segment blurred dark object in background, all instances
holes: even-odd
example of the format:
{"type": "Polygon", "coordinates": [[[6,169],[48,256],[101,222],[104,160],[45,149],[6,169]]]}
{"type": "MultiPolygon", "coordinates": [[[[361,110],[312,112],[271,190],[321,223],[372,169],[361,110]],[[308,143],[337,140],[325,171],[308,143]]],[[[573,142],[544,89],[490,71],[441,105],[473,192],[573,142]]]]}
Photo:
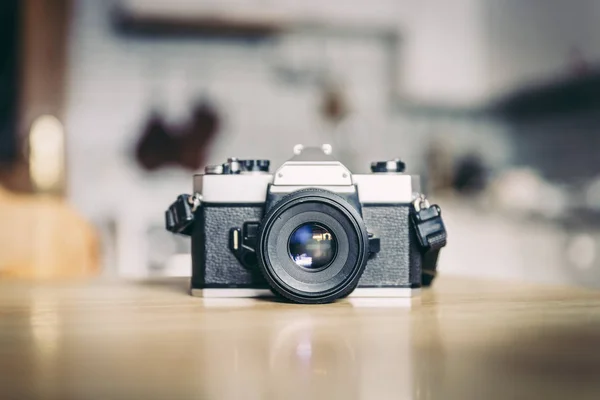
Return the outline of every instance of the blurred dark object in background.
{"type": "Polygon", "coordinates": [[[345,93],[339,88],[331,84],[326,84],[323,88],[321,110],[322,116],[328,121],[334,124],[338,123],[346,117],[350,112],[347,98],[345,97],[345,93]]]}
{"type": "Polygon", "coordinates": [[[208,147],[220,129],[220,118],[215,108],[205,101],[195,108],[191,119],[188,125],[169,127],[157,113],[153,113],[148,122],[137,145],[136,156],[139,163],[144,169],[151,171],[170,165],[178,165],[189,170],[197,170],[206,163],[208,147]]]}
{"type": "Polygon", "coordinates": [[[582,66],[578,66],[578,74],[546,82],[534,83],[515,91],[494,104],[492,109],[497,115],[510,121],[523,122],[553,118],[557,116],[562,116],[591,111],[596,111],[600,106],[600,71],[587,71],[583,73],[582,66]]]}
{"type": "Polygon", "coordinates": [[[445,193],[453,188],[454,172],[453,166],[454,158],[448,142],[442,137],[437,137],[430,141],[425,152],[425,160],[427,171],[426,178],[424,181],[428,193],[445,193]]]}
{"type": "Polygon", "coordinates": [[[481,193],[485,190],[487,181],[487,169],[481,157],[477,154],[470,154],[460,157],[455,168],[453,187],[457,192],[468,195],[481,193]]]}
{"type": "Polygon", "coordinates": [[[153,170],[158,168],[165,162],[167,158],[172,156],[175,152],[175,142],[169,134],[162,118],[155,112],[153,112],[146,125],[142,134],[142,137],[138,144],[136,153],[138,162],[147,170],[153,170]]]}
{"type": "Polygon", "coordinates": [[[16,131],[17,121],[17,110],[16,103],[17,94],[18,44],[18,35],[20,15],[19,10],[19,0],[3,0],[0,4],[0,169],[15,162],[17,157],[16,131]]]}
{"type": "Polygon", "coordinates": [[[508,128],[515,144],[514,148],[513,163],[532,167],[540,171],[545,178],[558,182],[571,184],[596,179],[600,166],[598,151],[600,140],[598,133],[600,126],[600,71],[589,71],[588,73],[527,86],[504,98],[496,104],[496,111],[508,128]]]}
{"type": "Polygon", "coordinates": [[[569,56],[569,65],[570,73],[575,76],[579,76],[587,74],[591,71],[591,67],[589,62],[584,55],[582,51],[579,47],[575,46],[571,48],[569,56]]]}
{"type": "Polygon", "coordinates": [[[19,98],[19,84],[21,76],[19,72],[20,63],[20,34],[23,17],[22,7],[19,0],[5,0],[0,3],[0,186],[13,191],[24,192],[31,191],[28,165],[23,153],[19,151],[19,112],[18,108],[19,98]]]}
{"type": "Polygon", "coordinates": [[[8,0],[0,2],[0,184],[6,189],[16,192],[36,192],[63,196],[65,191],[65,138],[64,119],[65,79],[67,68],[68,36],[71,18],[72,0],[8,0]]]}

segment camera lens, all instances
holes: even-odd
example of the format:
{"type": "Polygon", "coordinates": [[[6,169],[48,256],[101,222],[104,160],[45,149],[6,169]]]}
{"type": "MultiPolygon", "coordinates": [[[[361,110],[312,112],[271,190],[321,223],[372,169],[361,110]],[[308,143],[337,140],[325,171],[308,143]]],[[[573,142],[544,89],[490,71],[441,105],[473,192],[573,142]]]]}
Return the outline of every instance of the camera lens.
{"type": "Polygon", "coordinates": [[[337,253],[337,242],[333,233],[327,228],[319,224],[311,222],[301,225],[294,231],[290,237],[288,246],[289,254],[292,259],[298,266],[303,267],[309,270],[319,270],[325,268],[331,264],[337,253]]]}
{"type": "Polygon", "coordinates": [[[301,303],[327,303],[346,296],[356,287],[366,265],[368,257],[368,234],[361,215],[357,208],[344,198],[334,193],[320,189],[305,189],[291,193],[276,203],[265,215],[261,223],[257,248],[258,268],[273,291],[290,300],[301,303]]]}

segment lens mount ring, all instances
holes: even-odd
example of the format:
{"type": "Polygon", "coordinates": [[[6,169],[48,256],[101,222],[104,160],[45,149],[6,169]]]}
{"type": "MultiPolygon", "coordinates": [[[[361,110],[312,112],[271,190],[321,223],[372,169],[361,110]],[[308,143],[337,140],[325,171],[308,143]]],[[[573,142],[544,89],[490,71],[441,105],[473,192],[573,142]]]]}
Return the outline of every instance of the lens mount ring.
{"type": "Polygon", "coordinates": [[[303,189],[290,194],[274,205],[264,217],[258,235],[257,255],[259,260],[258,266],[273,292],[289,300],[300,303],[327,303],[346,296],[355,289],[367,263],[368,255],[368,233],[361,216],[357,209],[340,196],[327,190],[317,189],[303,189]],[[289,255],[288,246],[290,236],[301,226],[308,223],[319,224],[328,228],[337,241],[337,252],[334,259],[326,268],[312,271],[297,265],[289,255]]]}

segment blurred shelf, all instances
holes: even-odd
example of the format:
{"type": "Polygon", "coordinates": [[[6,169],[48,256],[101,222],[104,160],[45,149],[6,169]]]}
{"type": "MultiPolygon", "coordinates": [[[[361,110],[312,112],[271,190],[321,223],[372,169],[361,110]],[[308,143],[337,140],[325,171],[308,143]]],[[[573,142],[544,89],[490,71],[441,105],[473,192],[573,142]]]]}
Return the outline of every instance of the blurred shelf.
{"type": "Polygon", "coordinates": [[[476,120],[488,118],[491,114],[483,107],[455,106],[441,103],[437,104],[432,102],[416,102],[400,96],[394,102],[393,107],[396,112],[418,117],[433,118],[467,120],[476,120]]]}
{"type": "Polygon", "coordinates": [[[252,19],[221,16],[197,16],[186,18],[182,17],[176,18],[154,15],[145,16],[119,11],[115,13],[113,22],[118,32],[131,36],[142,37],[211,37],[231,39],[261,39],[270,37],[283,31],[284,26],[283,22],[267,19],[252,19]]]}
{"type": "Polygon", "coordinates": [[[137,37],[166,38],[170,37],[181,38],[185,37],[202,39],[211,37],[229,39],[260,39],[267,38],[280,34],[292,32],[307,34],[349,37],[373,37],[381,39],[396,45],[400,35],[396,25],[351,20],[331,20],[314,17],[292,17],[285,14],[272,12],[197,12],[188,14],[149,12],[125,8],[118,8],[113,12],[112,21],[114,26],[119,33],[137,37]]]}

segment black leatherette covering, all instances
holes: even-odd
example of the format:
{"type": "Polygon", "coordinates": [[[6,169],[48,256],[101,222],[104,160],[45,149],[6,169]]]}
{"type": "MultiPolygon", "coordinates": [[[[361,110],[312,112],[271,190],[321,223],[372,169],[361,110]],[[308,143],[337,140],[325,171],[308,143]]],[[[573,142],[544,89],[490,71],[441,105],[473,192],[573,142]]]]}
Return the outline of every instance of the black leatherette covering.
{"type": "Polygon", "coordinates": [[[253,273],[243,267],[235,257],[229,248],[229,233],[232,228],[241,228],[243,223],[247,221],[260,221],[263,213],[263,205],[236,205],[218,206],[203,205],[196,213],[197,218],[192,239],[193,268],[192,287],[196,288],[211,287],[266,287],[266,283],[257,270],[253,273]]]}
{"type": "MultiPolygon", "coordinates": [[[[233,228],[237,228],[247,221],[260,221],[263,214],[263,205],[234,205],[216,206],[204,205],[197,211],[192,242],[193,269],[192,288],[217,287],[243,287],[266,288],[266,283],[260,273],[247,270],[238,261],[229,249],[229,231],[233,228]]],[[[362,212],[368,230],[380,238],[380,251],[376,257],[369,260],[363,275],[359,282],[359,287],[420,287],[421,265],[421,258],[410,222],[408,205],[363,205],[362,212]]]]}
{"type": "Polygon", "coordinates": [[[421,257],[419,251],[411,224],[409,215],[410,209],[408,205],[363,205],[362,212],[368,231],[373,233],[380,238],[380,251],[374,259],[369,260],[358,287],[395,287],[420,286],[421,257]]]}

